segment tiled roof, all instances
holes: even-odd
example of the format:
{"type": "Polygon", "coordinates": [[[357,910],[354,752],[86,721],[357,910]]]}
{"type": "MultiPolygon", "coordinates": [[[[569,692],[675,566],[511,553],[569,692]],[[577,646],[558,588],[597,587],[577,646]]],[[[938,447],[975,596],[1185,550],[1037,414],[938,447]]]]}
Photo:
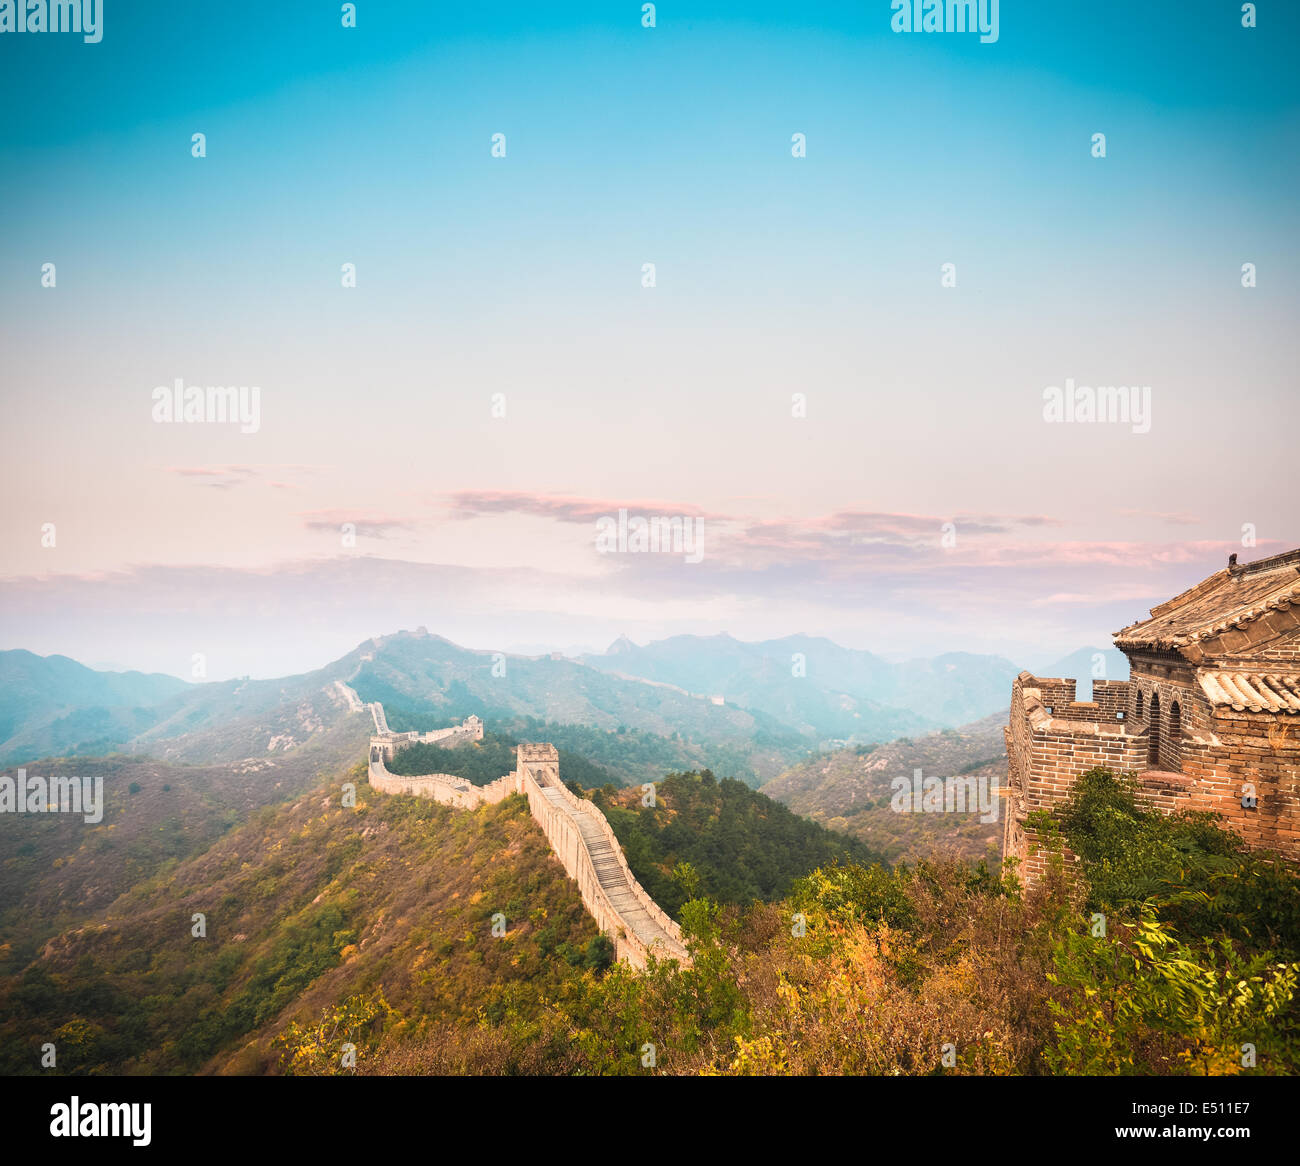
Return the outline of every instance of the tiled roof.
{"type": "Polygon", "coordinates": [[[1292,675],[1216,671],[1202,668],[1196,675],[1201,687],[1212,704],[1218,706],[1229,705],[1237,711],[1300,712],[1300,676],[1292,675]]]}
{"type": "Polygon", "coordinates": [[[1151,617],[1115,633],[1116,647],[1148,647],[1176,649],[1212,638],[1260,619],[1275,611],[1285,612],[1294,604],[1300,609],[1300,548],[1248,564],[1220,570],[1186,592],[1151,610],[1151,617]]]}

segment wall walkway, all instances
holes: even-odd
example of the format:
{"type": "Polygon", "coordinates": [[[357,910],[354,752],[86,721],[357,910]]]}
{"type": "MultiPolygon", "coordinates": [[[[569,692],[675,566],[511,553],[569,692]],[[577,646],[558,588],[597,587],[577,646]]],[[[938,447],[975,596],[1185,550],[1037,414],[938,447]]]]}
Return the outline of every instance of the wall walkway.
{"type": "MultiPolygon", "coordinates": [[[[569,877],[577,883],[584,905],[602,931],[614,942],[617,958],[643,969],[651,956],[691,963],[678,924],[661,909],[635,879],[609,822],[594,804],[575,795],[560,780],[558,752],[552,744],[519,744],[515,771],[481,787],[449,774],[406,776],[392,774],[383,763],[393,744],[372,739],[369,760],[369,783],[378,792],[423,796],[464,810],[495,803],[516,792],[526,796],[530,810],[569,877]]],[[[379,738],[393,736],[378,702],[369,705],[379,738]]]]}

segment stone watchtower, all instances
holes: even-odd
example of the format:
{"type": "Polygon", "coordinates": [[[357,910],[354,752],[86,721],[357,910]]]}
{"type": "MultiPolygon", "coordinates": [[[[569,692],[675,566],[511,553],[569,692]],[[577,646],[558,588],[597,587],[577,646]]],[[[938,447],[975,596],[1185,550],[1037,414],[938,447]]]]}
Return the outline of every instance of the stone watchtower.
{"type": "Polygon", "coordinates": [[[517,746],[517,766],[521,777],[526,773],[534,779],[539,786],[559,787],[560,783],[558,751],[554,745],[549,744],[521,744],[517,746]]]}
{"type": "Polygon", "coordinates": [[[1232,556],[1227,567],[1153,610],[1150,618],[1115,633],[1115,646],[1129,658],[1129,682],[1095,681],[1092,701],[1075,701],[1075,680],[1039,678],[1023,671],[1013,684],[1010,721],[1005,731],[1009,761],[1008,801],[1002,854],[1020,858],[1029,881],[1045,870],[1045,858],[1026,819],[1033,810],[1048,810],[1066,798],[1077,775],[1098,766],[1136,774],[1142,799],[1163,811],[1192,810],[1216,812],[1253,847],[1272,849],[1295,861],[1300,858],[1300,555],[1300,549],[1242,565],[1232,556]]]}

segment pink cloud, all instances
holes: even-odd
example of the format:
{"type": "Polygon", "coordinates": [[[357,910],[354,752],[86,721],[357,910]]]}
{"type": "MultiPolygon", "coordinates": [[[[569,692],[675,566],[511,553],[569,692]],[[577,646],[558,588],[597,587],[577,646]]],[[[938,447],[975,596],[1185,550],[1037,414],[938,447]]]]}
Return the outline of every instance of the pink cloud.
{"type": "Polygon", "coordinates": [[[1119,511],[1120,515],[1127,517],[1151,518],[1172,525],[1196,525],[1201,521],[1199,517],[1186,512],[1159,512],[1135,509],[1124,509],[1119,511]]]}
{"type": "Polygon", "coordinates": [[[414,519],[385,514],[366,513],[344,509],[322,509],[299,513],[307,530],[339,533],[344,524],[353,524],[356,534],[363,537],[384,538],[395,532],[410,530],[419,524],[414,519]]]}
{"type": "Polygon", "coordinates": [[[446,497],[451,516],[457,520],[513,513],[552,519],[559,522],[576,523],[594,522],[601,517],[616,516],[622,507],[630,513],[723,519],[723,515],[711,514],[696,506],[656,501],[630,501],[626,499],[599,499],[520,492],[474,491],[460,491],[446,497]]]}
{"type": "Polygon", "coordinates": [[[267,475],[272,472],[311,473],[328,467],[294,463],[260,465],[248,464],[222,464],[198,466],[169,466],[163,468],[163,472],[186,478],[203,479],[202,484],[219,489],[227,489],[264,480],[266,485],[281,488],[294,488],[282,480],[268,480],[267,475]]]}

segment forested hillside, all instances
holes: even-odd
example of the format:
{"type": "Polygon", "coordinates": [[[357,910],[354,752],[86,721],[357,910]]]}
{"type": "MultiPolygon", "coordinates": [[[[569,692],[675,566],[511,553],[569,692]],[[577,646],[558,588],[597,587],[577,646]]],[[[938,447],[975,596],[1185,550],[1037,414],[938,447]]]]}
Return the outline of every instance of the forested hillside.
{"type": "Polygon", "coordinates": [[[102,777],[103,817],[99,823],[87,824],[82,815],[0,813],[0,977],[24,967],[50,938],[65,929],[80,926],[140,881],[168,875],[261,809],[295,796],[320,781],[317,752],[296,750],[287,754],[226,765],[180,766],[153,760],[115,756],[87,762],[65,759],[42,762],[34,771],[47,778],[102,777]]]}
{"type": "MultiPolygon", "coordinates": [[[[512,736],[485,731],[483,740],[446,747],[433,743],[419,743],[402,747],[384,764],[391,773],[402,775],[414,775],[440,773],[461,777],[481,787],[513,771],[516,765],[516,748],[521,741],[512,736]]],[[[559,753],[561,770],[566,779],[588,785],[605,784],[613,779],[608,772],[577,754],[561,749],[559,753]]]]}
{"type": "Polygon", "coordinates": [[[441,1029],[414,1040],[377,1038],[360,1071],[369,1073],[459,1071],[493,1073],[536,1069],[539,1031],[550,1052],[546,1071],[567,1073],[842,1074],[1006,1074],[1289,1075],[1300,1069],[1300,888],[1295,870],[1262,853],[1244,853],[1237,838],[1201,818],[1165,818],[1137,807],[1130,786],[1103,770],[1081,779],[1078,797],[1054,824],[1083,861],[1072,883],[1060,863],[1053,877],[1026,895],[1011,871],[999,876],[979,862],[928,862],[894,869],[831,866],[796,881],[785,901],[739,909],[701,897],[681,909],[695,966],[657,965],[641,976],[618,964],[602,975],[586,975],[538,1021],[512,1017],[487,1029],[441,1029]],[[656,1062],[647,1068],[644,1050],[651,1045],[656,1062]]]}
{"type": "Polygon", "coordinates": [[[29,967],[0,984],[0,1074],[37,1072],[41,1042],[55,1042],[63,1073],[265,1072],[287,1067],[303,1038],[288,1026],[358,996],[348,1016],[384,1020],[389,1036],[416,1038],[431,1024],[498,1023],[509,1013],[529,1015],[584,968],[607,965],[613,948],[597,931],[519,797],[471,814],[423,800],[370,795],[360,771],[356,808],[340,805],[340,786],[315,790],[291,806],[267,807],[200,856],[149,878],[88,923],[56,937],[29,967]],[[492,935],[492,916],[503,916],[504,935],[492,935]],[[204,935],[196,935],[195,914],[202,914],[204,935]],[[290,1055],[278,1040],[289,1030],[290,1055]]]}
{"type": "Polygon", "coordinates": [[[723,903],[747,906],[756,901],[771,901],[785,896],[795,879],[831,862],[871,863],[876,857],[866,846],[800,817],[738,781],[718,778],[707,771],[670,775],[655,785],[653,805],[639,787],[630,790],[596,789],[590,797],[610,821],[636,878],[659,905],[678,919],[684,902],[700,895],[723,903]]]}
{"type": "Polygon", "coordinates": [[[695,894],[677,905],[694,966],[653,965],[643,974],[610,962],[611,946],[595,929],[519,797],[472,813],[368,791],[359,765],[357,806],[341,805],[336,781],[282,807],[266,807],[203,853],[151,878],[85,923],[56,937],[26,969],[0,983],[0,1072],[38,1072],[40,1044],[56,1043],[59,1072],[727,1074],[1079,1074],[1294,1073],[1300,1066],[1300,892],[1296,872],[1199,817],[1166,818],[1140,809],[1128,784],[1101,770],[1081,778],[1073,802],[1035,825],[1080,856],[1071,881],[1063,866],[1027,895],[1011,872],[960,861],[887,867],[829,863],[793,879],[789,872],[833,838],[793,832],[794,819],[738,784],[687,773],[658,786],[660,816],[646,818],[633,790],[598,790],[643,865],[695,894]],[[342,1061],[344,1043],[356,1046],[356,1069],[342,1061]],[[752,901],[789,882],[777,902],[752,901]]]}
{"type": "Polygon", "coordinates": [[[962,727],[876,745],[861,745],[815,755],[797,763],[761,788],[764,793],[814,821],[859,840],[889,861],[910,861],[937,855],[978,859],[999,842],[1003,826],[999,802],[995,821],[984,821],[985,813],[898,813],[894,807],[894,779],[911,779],[917,768],[928,778],[973,777],[990,796],[1006,782],[1007,767],[1003,731],[1006,715],[998,714],[962,727]]]}

